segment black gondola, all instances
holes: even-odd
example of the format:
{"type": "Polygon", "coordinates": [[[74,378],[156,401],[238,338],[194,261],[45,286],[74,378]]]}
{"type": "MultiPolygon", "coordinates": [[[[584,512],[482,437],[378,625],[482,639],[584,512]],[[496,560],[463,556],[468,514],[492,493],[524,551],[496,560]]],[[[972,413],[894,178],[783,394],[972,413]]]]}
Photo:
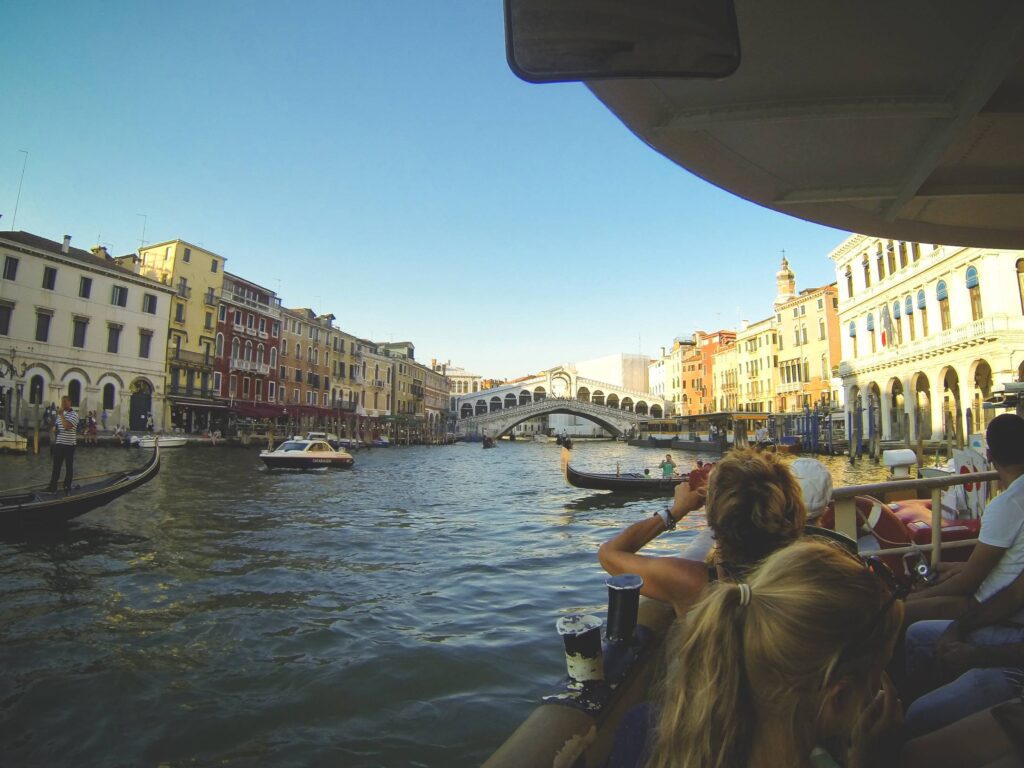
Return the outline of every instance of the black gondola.
{"type": "Polygon", "coordinates": [[[562,469],[567,482],[576,487],[588,489],[635,493],[646,493],[658,495],[672,495],[676,486],[687,479],[686,475],[665,478],[649,476],[638,473],[624,473],[614,474],[581,472],[571,467],[568,460],[569,452],[563,449],[562,460],[562,469]]]}
{"type": "Polygon", "coordinates": [[[151,458],[140,468],[117,472],[94,482],[72,486],[71,492],[37,490],[0,495],[0,530],[7,531],[64,522],[84,514],[104,505],[146,483],[158,474],[160,465],[160,453],[157,445],[151,458]]]}

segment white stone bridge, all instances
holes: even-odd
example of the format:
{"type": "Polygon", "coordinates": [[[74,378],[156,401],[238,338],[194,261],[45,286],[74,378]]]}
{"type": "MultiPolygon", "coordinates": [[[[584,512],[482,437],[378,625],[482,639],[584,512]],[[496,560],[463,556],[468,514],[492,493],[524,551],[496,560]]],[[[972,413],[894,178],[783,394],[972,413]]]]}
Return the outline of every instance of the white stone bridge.
{"type": "Polygon", "coordinates": [[[520,405],[516,405],[460,419],[458,425],[459,431],[465,434],[498,437],[509,431],[516,425],[527,420],[550,414],[570,414],[580,416],[596,423],[616,437],[635,428],[640,417],[636,412],[573,398],[546,397],[520,405]]]}

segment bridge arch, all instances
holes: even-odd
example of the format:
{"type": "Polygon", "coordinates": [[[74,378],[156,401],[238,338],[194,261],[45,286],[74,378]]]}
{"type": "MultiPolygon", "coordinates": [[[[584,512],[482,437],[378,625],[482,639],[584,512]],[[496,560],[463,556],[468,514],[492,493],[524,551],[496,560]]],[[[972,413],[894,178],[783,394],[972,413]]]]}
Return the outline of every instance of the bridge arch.
{"type": "Polygon", "coordinates": [[[524,406],[495,410],[463,419],[459,426],[461,431],[472,434],[485,434],[492,437],[498,437],[515,428],[518,424],[538,417],[556,413],[579,416],[598,425],[612,434],[617,436],[635,428],[637,424],[637,416],[632,412],[606,406],[569,399],[556,398],[550,400],[542,399],[524,406]]]}
{"type": "Polygon", "coordinates": [[[582,402],[590,402],[591,394],[589,388],[585,387],[580,387],[577,392],[577,399],[582,402]]]}
{"type": "Polygon", "coordinates": [[[599,390],[595,390],[591,398],[591,402],[597,405],[605,405],[605,397],[603,391],[599,390]]]}
{"type": "Polygon", "coordinates": [[[518,405],[524,405],[529,404],[532,400],[532,394],[527,390],[524,389],[519,392],[518,405]]]}
{"type": "Polygon", "coordinates": [[[504,400],[504,408],[510,408],[518,406],[518,399],[514,393],[510,392],[511,393],[506,394],[504,400]]]}
{"type": "Polygon", "coordinates": [[[490,406],[489,411],[493,412],[502,410],[502,402],[501,398],[497,396],[493,396],[490,400],[490,406]]]}

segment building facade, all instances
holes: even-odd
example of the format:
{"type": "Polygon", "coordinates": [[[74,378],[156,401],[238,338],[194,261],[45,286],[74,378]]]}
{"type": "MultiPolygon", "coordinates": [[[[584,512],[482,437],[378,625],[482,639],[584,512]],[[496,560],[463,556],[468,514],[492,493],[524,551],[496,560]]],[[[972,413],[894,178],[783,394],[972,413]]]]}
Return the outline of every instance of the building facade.
{"type": "Polygon", "coordinates": [[[137,257],[124,257],[125,266],[130,261],[134,269],[141,275],[170,286],[174,289],[167,334],[167,391],[165,419],[168,426],[188,432],[207,431],[223,424],[226,407],[214,390],[216,319],[221,299],[225,258],[181,239],[176,239],[140,248],[137,257]]]}
{"type": "Polygon", "coordinates": [[[784,258],[782,268],[779,273],[780,291],[775,303],[775,325],[777,330],[778,376],[775,410],[781,413],[799,411],[816,407],[832,408],[842,402],[836,376],[841,354],[839,330],[837,286],[833,284],[797,293],[793,274],[784,258]]]}
{"type": "Polygon", "coordinates": [[[121,425],[144,430],[152,413],[155,430],[164,427],[165,369],[169,312],[174,291],[167,285],[139,276],[108,256],[102,247],[87,251],[70,246],[70,236],[60,243],[25,232],[0,232],[0,398],[0,418],[24,428],[35,423],[43,409],[67,395],[83,417],[91,410],[99,416],[106,410],[108,428],[121,425]]]}
{"type": "Polygon", "coordinates": [[[279,352],[281,336],[281,301],[273,291],[231,273],[225,273],[219,300],[215,342],[214,392],[221,400],[228,403],[228,411],[237,417],[278,420],[283,414],[283,407],[279,400],[279,352]]]}
{"type": "Polygon", "coordinates": [[[839,371],[846,394],[848,418],[864,439],[878,433],[882,439],[942,439],[944,435],[964,436],[982,431],[992,412],[983,408],[982,402],[1004,383],[1024,379],[1024,252],[911,243],[854,234],[831,253],[837,275],[842,354],[839,371]]]}

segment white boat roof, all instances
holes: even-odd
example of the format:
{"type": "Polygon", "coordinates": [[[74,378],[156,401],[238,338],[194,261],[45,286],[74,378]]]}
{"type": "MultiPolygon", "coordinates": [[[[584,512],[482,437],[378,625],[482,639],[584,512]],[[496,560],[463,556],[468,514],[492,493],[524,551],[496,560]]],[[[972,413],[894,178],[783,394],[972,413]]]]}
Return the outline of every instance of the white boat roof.
{"type": "Polygon", "coordinates": [[[588,82],[588,87],[639,138],[672,161],[713,184],[773,210],[853,232],[917,242],[1024,249],[1024,4],[1016,0],[870,0],[858,3],[809,3],[804,0],[735,0],[742,58],[736,73],[722,79],[625,79],[588,82]]]}

